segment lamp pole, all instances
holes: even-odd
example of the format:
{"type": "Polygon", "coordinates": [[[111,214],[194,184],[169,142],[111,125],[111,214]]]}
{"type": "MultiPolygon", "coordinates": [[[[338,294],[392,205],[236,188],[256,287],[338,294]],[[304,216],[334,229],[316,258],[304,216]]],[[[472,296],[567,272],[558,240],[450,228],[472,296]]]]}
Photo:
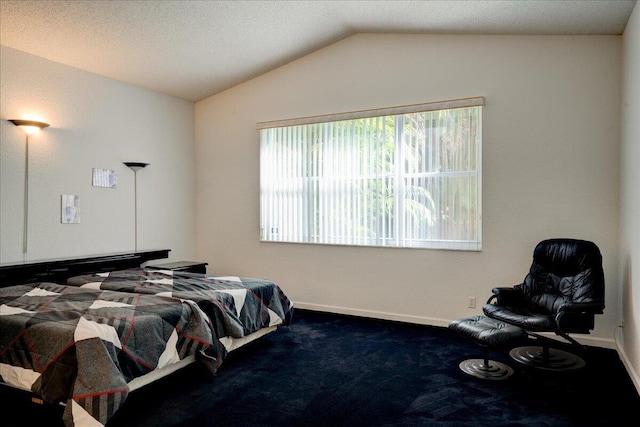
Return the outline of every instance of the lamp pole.
{"type": "Polygon", "coordinates": [[[24,209],[23,232],[23,254],[27,254],[28,244],[28,228],[29,206],[29,132],[26,135],[25,162],[24,190],[24,209]]]}
{"type": "Polygon", "coordinates": [[[124,164],[130,168],[134,173],[134,213],[135,221],[134,226],[135,252],[138,252],[137,240],[138,230],[137,232],[138,227],[137,225],[138,221],[137,210],[137,172],[142,169],[149,165],[148,163],[138,162],[124,162],[124,164]]]}
{"type": "Polygon", "coordinates": [[[40,130],[49,126],[49,124],[42,122],[30,120],[23,120],[16,119],[12,120],[8,120],[16,126],[21,128],[26,134],[25,159],[24,197],[23,242],[23,255],[27,254],[28,244],[28,239],[29,195],[29,136],[35,132],[40,130]]]}

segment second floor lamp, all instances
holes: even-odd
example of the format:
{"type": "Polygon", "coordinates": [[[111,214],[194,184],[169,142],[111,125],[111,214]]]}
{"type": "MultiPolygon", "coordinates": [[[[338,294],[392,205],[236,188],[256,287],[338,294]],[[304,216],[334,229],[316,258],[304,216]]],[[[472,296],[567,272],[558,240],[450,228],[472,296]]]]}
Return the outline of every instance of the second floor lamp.
{"type": "Polygon", "coordinates": [[[138,250],[137,223],[138,223],[137,210],[137,172],[149,165],[148,163],[138,162],[124,162],[125,165],[131,169],[134,173],[134,206],[135,226],[134,230],[135,248],[135,252],[139,251],[138,250]]]}

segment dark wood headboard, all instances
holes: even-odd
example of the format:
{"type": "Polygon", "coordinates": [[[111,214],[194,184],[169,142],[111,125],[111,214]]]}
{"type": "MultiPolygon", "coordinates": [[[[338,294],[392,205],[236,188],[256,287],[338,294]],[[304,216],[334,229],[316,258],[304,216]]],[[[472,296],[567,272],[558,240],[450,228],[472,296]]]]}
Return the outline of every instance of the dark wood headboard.
{"type": "Polygon", "coordinates": [[[89,257],[57,259],[9,264],[0,264],[0,288],[12,285],[39,282],[51,282],[64,284],[69,277],[84,274],[99,272],[104,272],[138,267],[149,260],[168,258],[170,249],[161,249],[128,253],[128,252],[89,256],[89,257]]]}

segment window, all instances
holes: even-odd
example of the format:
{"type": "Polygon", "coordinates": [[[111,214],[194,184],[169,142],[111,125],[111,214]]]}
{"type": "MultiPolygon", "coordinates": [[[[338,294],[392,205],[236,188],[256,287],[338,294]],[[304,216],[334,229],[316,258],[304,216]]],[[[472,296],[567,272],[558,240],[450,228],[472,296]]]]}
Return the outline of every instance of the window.
{"type": "Polygon", "coordinates": [[[481,116],[484,97],[282,121],[260,123],[260,153],[261,241],[290,242],[324,244],[474,250],[481,250],[481,116]]]}

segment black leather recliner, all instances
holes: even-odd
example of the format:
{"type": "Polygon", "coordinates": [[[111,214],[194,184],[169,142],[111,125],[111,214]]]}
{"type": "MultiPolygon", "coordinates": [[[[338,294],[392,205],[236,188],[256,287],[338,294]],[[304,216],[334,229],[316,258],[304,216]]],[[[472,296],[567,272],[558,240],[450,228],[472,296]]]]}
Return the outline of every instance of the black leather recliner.
{"type": "Polygon", "coordinates": [[[522,363],[548,369],[574,369],[583,366],[585,360],[571,353],[550,348],[553,343],[558,341],[538,334],[544,332],[552,332],[573,344],[582,347],[569,333],[588,334],[594,327],[594,318],[596,314],[602,314],[604,309],[604,276],[600,250],[593,242],[573,239],[551,239],[540,242],[535,248],[531,267],[523,282],[510,288],[502,287],[492,288],[492,295],[484,306],[483,311],[486,316],[523,328],[531,337],[539,339],[543,346],[518,347],[509,353],[514,360],[522,363]]]}

